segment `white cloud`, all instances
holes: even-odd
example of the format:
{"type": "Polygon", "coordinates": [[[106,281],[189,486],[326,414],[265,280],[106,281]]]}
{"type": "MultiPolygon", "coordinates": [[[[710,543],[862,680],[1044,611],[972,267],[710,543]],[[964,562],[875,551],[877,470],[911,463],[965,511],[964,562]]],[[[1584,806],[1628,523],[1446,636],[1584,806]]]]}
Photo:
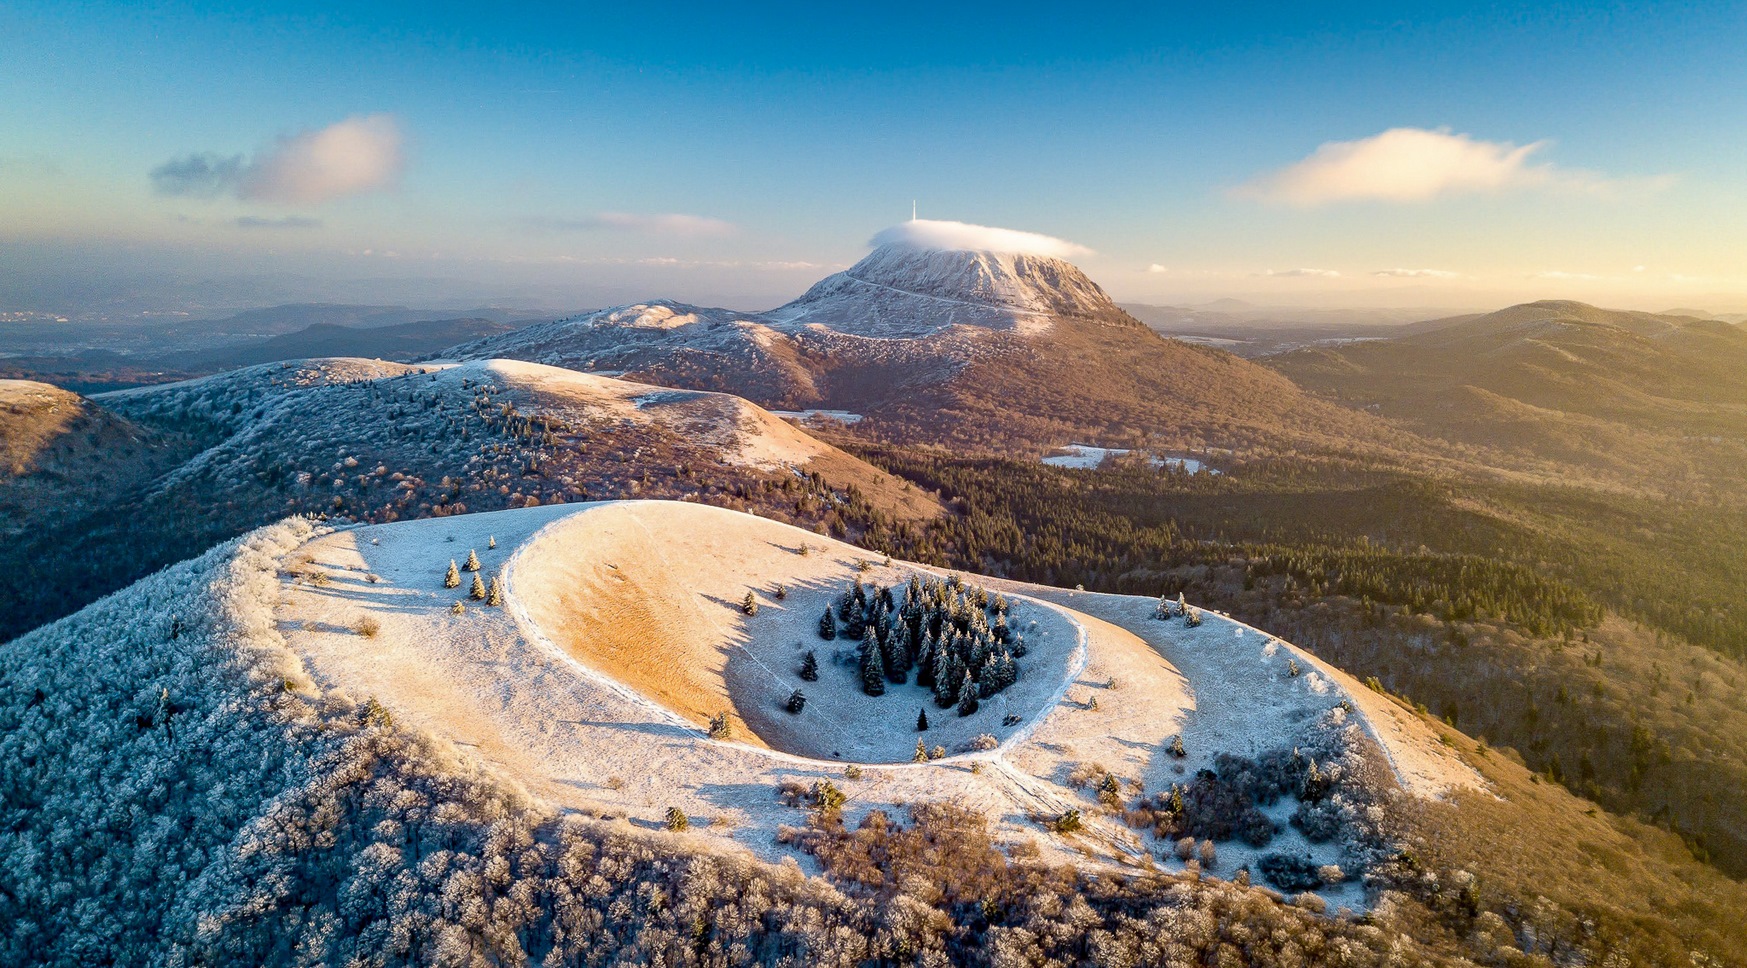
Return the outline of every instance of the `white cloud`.
{"type": "Polygon", "coordinates": [[[403,136],[395,119],[387,114],[351,117],[328,127],[284,138],[270,151],[256,159],[241,186],[242,198],[293,204],[316,204],[394,186],[404,168],[403,136]]]}
{"type": "Polygon", "coordinates": [[[881,231],[869,243],[874,246],[897,245],[926,250],[959,250],[1019,253],[1066,259],[1093,255],[1093,251],[1085,246],[1050,236],[1023,231],[977,225],[953,221],[911,220],[881,231]]]}
{"type": "Polygon", "coordinates": [[[1302,207],[1354,200],[1373,200],[1402,203],[1427,201],[1450,195],[1487,194],[1522,189],[1548,189],[1602,194],[1632,184],[1651,189],[1667,186],[1668,177],[1632,180],[1613,179],[1594,172],[1560,168],[1549,163],[1531,164],[1531,158],[1550,144],[1543,140],[1524,145],[1480,140],[1444,129],[1395,128],[1360,140],[1324,143],[1306,159],[1249,181],[1234,191],[1241,197],[1302,207]]]}
{"type": "Polygon", "coordinates": [[[737,230],[733,224],[719,219],[679,213],[641,214],[618,212],[605,212],[581,218],[537,218],[527,220],[528,224],[549,229],[567,231],[617,231],[688,238],[728,236],[737,230]]]}
{"type": "Polygon", "coordinates": [[[1291,268],[1279,270],[1270,269],[1260,273],[1261,276],[1276,278],[1313,277],[1328,278],[1339,278],[1341,274],[1338,270],[1310,268],[1291,268]]]}
{"type": "Polygon", "coordinates": [[[1394,268],[1372,271],[1371,275],[1381,277],[1406,278],[1436,278],[1443,279],[1460,277],[1460,273],[1452,271],[1435,269],[1416,269],[1394,268]]]}
{"type": "Polygon", "coordinates": [[[1150,274],[1161,274],[1169,272],[1169,268],[1161,264],[1154,263],[1148,266],[1147,271],[1150,274]]]}
{"type": "Polygon", "coordinates": [[[311,205],[395,186],[404,167],[403,137],[395,118],[386,114],[352,117],[324,128],[285,137],[247,162],[243,155],[223,156],[211,153],[195,153],[163,163],[148,173],[155,191],[161,195],[212,198],[229,195],[247,200],[296,205],[311,205]]]}

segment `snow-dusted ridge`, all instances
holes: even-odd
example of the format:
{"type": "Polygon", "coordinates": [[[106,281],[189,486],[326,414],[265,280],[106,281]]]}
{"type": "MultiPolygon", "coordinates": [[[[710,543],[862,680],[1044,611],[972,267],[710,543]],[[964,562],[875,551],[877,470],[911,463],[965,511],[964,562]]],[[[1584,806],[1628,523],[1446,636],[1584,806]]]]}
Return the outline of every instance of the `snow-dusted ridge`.
{"type": "MultiPolygon", "coordinates": [[[[290,644],[324,685],[378,698],[405,721],[474,749],[483,762],[557,805],[653,824],[672,805],[767,859],[785,854],[773,832],[800,817],[773,802],[777,783],[832,778],[850,795],[849,815],[931,799],[953,800],[989,815],[1003,839],[1037,841],[1046,851],[1069,847],[1038,823],[1069,808],[1085,810],[1089,831],[1074,843],[1116,863],[1158,850],[1144,836],[1103,815],[1068,775],[1092,762],[1155,791],[1183,780],[1221,751],[1246,755],[1307,744],[1343,698],[1353,704],[1355,721],[1380,741],[1406,790],[1431,797],[1479,780],[1418,723],[1314,659],[1213,614],[1199,630],[1151,619],[1152,601],[1001,583],[1038,638],[1017,684],[966,721],[929,704],[930,732],[913,731],[920,692],[900,685],[878,699],[861,696],[814,631],[819,611],[869,559],[864,581],[896,584],[918,568],[750,515],[681,502],[617,502],[524,509],[354,529],[320,537],[292,556],[295,571],[327,573],[327,583],[287,580],[277,616],[290,644]],[[468,603],[462,616],[449,609],[467,590],[441,588],[442,569],[472,550],[508,587],[506,608],[468,603]],[[930,764],[909,764],[906,754],[919,736],[956,754],[930,764]],[[731,711],[735,741],[710,741],[700,731],[709,714],[731,711]],[[794,672],[805,647],[821,656],[820,682],[802,683],[794,672]],[[798,685],[811,697],[800,717],[781,711],[778,701],[798,685]],[[999,739],[993,750],[961,751],[964,741],[985,731],[999,739]],[[750,587],[764,606],[754,618],[739,613],[737,601],[750,587]],[[1177,734],[1190,746],[1181,762],[1164,751],[1177,734]],[[354,632],[366,615],[381,624],[371,639],[354,632]],[[849,762],[866,764],[860,780],[842,776],[849,762]],[[1311,674],[1286,677],[1288,656],[1311,674]],[[1016,727],[1001,727],[1004,711],[1022,715],[1016,727]]],[[[1273,844],[1339,864],[1339,847],[1309,844],[1289,828],[1273,844]]],[[[1240,844],[1220,845],[1225,870],[1255,856],[1240,844]]],[[[1356,907],[1360,898],[1336,890],[1330,899],[1356,907]]]]}
{"type": "Polygon", "coordinates": [[[620,344],[627,338],[641,343],[682,341],[687,348],[701,352],[734,353],[737,343],[764,331],[767,339],[802,335],[813,329],[832,335],[877,339],[916,339],[960,327],[1032,334],[1044,332],[1056,316],[1098,316],[1121,313],[1106,293],[1079,269],[1060,256],[1034,251],[924,247],[907,241],[887,241],[850,268],[824,278],[797,299],[773,310],[750,313],[657,300],[600,310],[463,345],[451,352],[466,359],[485,355],[538,355],[544,348],[597,340],[603,358],[621,357],[631,348],[620,344]],[[600,341],[615,332],[620,343],[600,341]]]}

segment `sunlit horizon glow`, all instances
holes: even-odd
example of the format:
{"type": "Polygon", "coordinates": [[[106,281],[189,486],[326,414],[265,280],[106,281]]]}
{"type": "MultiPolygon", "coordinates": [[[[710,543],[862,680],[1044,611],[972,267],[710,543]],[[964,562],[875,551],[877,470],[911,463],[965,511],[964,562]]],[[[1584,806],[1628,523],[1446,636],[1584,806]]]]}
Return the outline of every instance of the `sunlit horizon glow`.
{"type": "Polygon", "coordinates": [[[1625,308],[1747,311],[1747,133],[1731,122],[1747,104],[1747,66],[1729,50],[1747,12],[1726,3],[1505,16],[1449,7],[1349,7],[1337,12],[1090,10],[1066,23],[1019,9],[898,6],[870,18],[841,10],[806,20],[700,6],[672,12],[559,7],[488,13],[378,5],[145,11],[125,5],[22,3],[0,13],[0,311],[198,311],[280,301],[501,302],[570,309],[665,296],[750,309],[777,305],[879,242],[1032,251],[1076,261],[1120,300],[1166,305],[1235,297],[1259,304],[1486,308],[1539,298],[1572,298],[1625,308]],[[913,197],[931,218],[906,221],[913,197]]]}

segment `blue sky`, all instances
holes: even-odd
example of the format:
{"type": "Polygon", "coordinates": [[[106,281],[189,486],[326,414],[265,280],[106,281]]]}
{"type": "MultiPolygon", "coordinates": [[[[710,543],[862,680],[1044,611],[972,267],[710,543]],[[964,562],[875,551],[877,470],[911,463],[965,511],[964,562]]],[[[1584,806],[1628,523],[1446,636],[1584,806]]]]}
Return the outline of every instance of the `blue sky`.
{"type": "Polygon", "coordinates": [[[353,293],[380,279],[395,298],[518,297],[579,306],[662,295],[755,308],[782,301],[825,272],[859,258],[873,233],[906,217],[913,197],[924,215],[1051,234],[1095,250],[1080,262],[1119,297],[1165,303],[1237,295],[1262,301],[1478,305],[1553,294],[1655,308],[1707,299],[1718,309],[1747,307],[1747,129],[1747,9],[1740,4],[1227,6],[1004,4],[694,6],[359,4],[339,6],[38,4],[0,6],[0,276],[0,311],[77,290],[76,277],[279,278],[277,292],[353,293]],[[231,167],[209,179],[188,160],[231,167]]]}

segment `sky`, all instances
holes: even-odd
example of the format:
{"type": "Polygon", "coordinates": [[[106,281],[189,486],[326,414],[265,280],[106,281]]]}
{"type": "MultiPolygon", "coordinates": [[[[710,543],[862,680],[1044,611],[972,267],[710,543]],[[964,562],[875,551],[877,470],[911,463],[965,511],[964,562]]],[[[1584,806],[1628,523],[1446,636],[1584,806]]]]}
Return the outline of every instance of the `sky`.
{"type": "Polygon", "coordinates": [[[286,301],[484,303],[578,309],[662,296],[749,310],[773,307],[865,254],[872,239],[911,215],[1048,235],[1120,300],[1172,305],[1233,296],[1268,305],[1491,307],[1534,298],[1576,298],[1625,308],[1747,310],[1747,4],[1512,4],[1055,4],[677,4],[69,4],[15,0],[0,7],[0,311],[198,312],[286,301]]]}

